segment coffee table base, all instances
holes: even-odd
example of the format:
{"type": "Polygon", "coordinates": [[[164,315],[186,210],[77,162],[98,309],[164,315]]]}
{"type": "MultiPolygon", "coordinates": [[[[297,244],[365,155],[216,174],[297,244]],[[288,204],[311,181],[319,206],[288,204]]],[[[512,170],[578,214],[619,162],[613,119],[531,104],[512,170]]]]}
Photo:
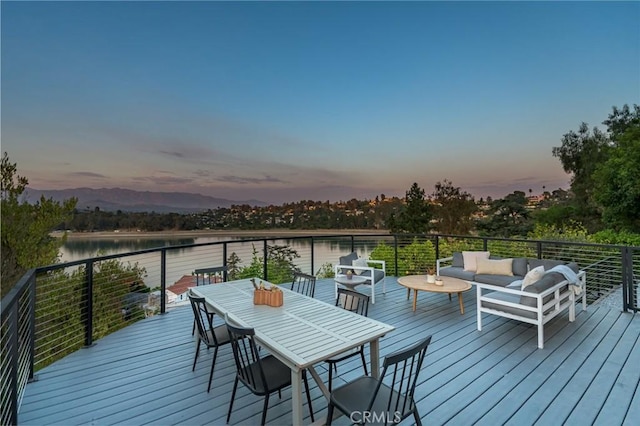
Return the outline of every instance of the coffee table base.
{"type": "Polygon", "coordinates": [[[429,283],[426,275],[406,275],[408,276],[399,277],[397,281],[399,285],[403,286],[408,289],[407,298],[408,300],[412,289],[414,294],[412,307],[414,312],[416,311],[417,299],[419,291],[425,291],[435,293],[447,293],[450,301],[453,293],[457,293],[461,314],[464,314],[464,305],[462,293],[473,288],[469,282],[457,278],[441,276],[441,284],[429,283]]]}
{"type": "MultiPolygon", "coordinates": [[[[461,314],[464,314],[464,307],[463,296],[462,292],[457,292],[458,298],[461,314]]],[[[413,312],[417,311],[416,310],[417,304],[417,298],[419,290],[415,289],[413,291],[414,294],[412,308],[413,312]]],[[[411,291],[411,289],[407,289],[407,300],[409,300],[411,291]]],[[[452,296],[451,298],[452,293],[448,293],[449,299],[451,302],[452,296]]]]}

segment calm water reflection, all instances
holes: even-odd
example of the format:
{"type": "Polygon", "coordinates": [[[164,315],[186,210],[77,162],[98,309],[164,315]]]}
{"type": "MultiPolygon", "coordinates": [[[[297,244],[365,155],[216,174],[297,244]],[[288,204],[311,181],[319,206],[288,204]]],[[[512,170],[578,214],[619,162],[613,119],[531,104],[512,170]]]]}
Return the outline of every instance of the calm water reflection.
{"type": "MultiPolygon", "coordinates": [[[[61,262],[75,261],[102,255],[118,254],[155,248],[228,241],[246,240],[252,237],[195,237],[191,238],[166,236],[166,238],[120,238],[68,239],[61,249],[61,262]]],[[[203,257],[212,252],[221,253],[222,245],[214,248],[210,247],[201,248],[196,247],[170,251],[168,258],[167,279],[167,285],[171,285],[183,275],[188,274],[196,268],[202,267],[203,257]]],[[[314,242],[314,274],[325,263],[336,264],[339,256],[348,254],[351,249],[351,241],[349,236],[334,238],[315,237],[314,242]]],[[[311,266],[310,253],[311,255],[311,239],[284,239],[268,240],[268,244],[286,245],[297,251],[300,255],[301,268],[307,273],[311,266]]],[[[148,277],[145,281],[151,287],[158,285],[160,273],[159,268],[159,254],[132,259],[146,268],[148,277]]],[[[251,261],[251,257],[254,244],[259,251],[262,247],[262,242],[253,243],[249,242],[243,243],[237,242],[229,245],[228,255],[232,252],[236,252],[245,264],[251,261]]],[[[356,250],[360,256],[367,257],[377,244],[375,240],[356,237],[356,250]]]]}

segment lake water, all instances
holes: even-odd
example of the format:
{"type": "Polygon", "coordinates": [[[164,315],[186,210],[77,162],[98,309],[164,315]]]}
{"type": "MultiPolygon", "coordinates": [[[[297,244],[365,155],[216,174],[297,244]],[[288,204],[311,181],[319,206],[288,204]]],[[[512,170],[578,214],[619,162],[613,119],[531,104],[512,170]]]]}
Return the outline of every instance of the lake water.
{"type": "MultiPolygon", "coordinates": [[[[119,254],[154,248],[229,241],[237,241],[231,245],[227,256],[232,252],[237,252],[244,264],[250,263],[254,245],[261,252],[263,242],[239,242],[253,237],[243,237],[239,238],[203,236],[193,237],[145,237],[137,238],[117,237],[113,238],[101,236],[93,239],[84,238],[68,239],[60,250],[61,255],[60,262],[76,261],[101,255],[119,254]]],[[[322,237],[314,238],[314,271],[310,271],[311,265],[310,257],[311,241],[307,239],[285,239],[269,240],[267,244],[287,245],[301,255],[299,267],[305,272],[317,273],[318,269],[325,263],[336,264],[339,257],[348,254],[351,250],[351,242],[349,236],[323,239],[322,237]]],[[[173,250],[167,261],[167,286],[171,285],[183,276],[200,267],[218,265],[202,264],[204,256],[211,257],[212,252],[221,253],[222,244],[215,248],[207,247],[197,247],[173,250]]],[[[146,284],[151,287],[158,285],[160,278],[159,254],[141,256],[131,259],[147,269],[146,284]]],[[[374,240],[361,240],[356,237],[356,250],[360,256],[367,257],[377,244],[374,240]]]]}

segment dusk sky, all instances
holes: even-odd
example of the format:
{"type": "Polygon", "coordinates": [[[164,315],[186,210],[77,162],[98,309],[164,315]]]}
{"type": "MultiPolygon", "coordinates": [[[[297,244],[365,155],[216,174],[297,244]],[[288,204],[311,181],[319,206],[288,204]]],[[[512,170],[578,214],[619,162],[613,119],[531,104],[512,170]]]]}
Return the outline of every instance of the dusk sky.
{"type": "Polygon", "coordinates": [[[551,151],[571,129],[577,131],[582,121],[605,130],[602,124],[614,107],[640,103],[640,2],[268,2],[1,2],[1,104],[2,148],[35,189],[57,189],[83,187],[197,193],[234,200],[256,199],[277,204],[304,199],[333,201],[372,198],[379,194],[402,197],[415,181],[430,195],[436,182],[446,179],[475,196],[501,198],[515,190],[539,192],[568,187],[569,177],[551,151]]]}

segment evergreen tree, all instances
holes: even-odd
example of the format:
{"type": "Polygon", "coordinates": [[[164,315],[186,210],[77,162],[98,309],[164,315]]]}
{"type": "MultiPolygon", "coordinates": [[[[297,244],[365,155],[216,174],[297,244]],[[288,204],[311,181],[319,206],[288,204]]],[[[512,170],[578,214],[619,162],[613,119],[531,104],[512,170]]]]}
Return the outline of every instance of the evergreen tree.
{"type": "Polygon", "coordinates": [[[431,209],[425,198],[425,192],[418,184],[414,182],[410,189],[406,193],[405,200],[405,204],[398,214],[392,214],[389,225],[391,233],[402,233],[421,234],[429,232],[431,228],[431,224],[432,214],[431,209]]]}
{"type": "Polygon", "coordinates": [[[22,275],[30,268],[52,264],[58,260],[59,249],[64,241],[50,236],[50,232],[58,225],[64,221],[69,220],[75,207],[77,200],[73,198],[65,201],[61,204],[43,196],[36,202],[32,204],[24,200],[23,194],[28,184],[28,179],[17,174],[17,167],[15,163],[11,163],[5,151],[1,161],[1,186],[0,190],[1,204],[1,257],[0,280],[2,297],[11,289],[22,275]]]}

